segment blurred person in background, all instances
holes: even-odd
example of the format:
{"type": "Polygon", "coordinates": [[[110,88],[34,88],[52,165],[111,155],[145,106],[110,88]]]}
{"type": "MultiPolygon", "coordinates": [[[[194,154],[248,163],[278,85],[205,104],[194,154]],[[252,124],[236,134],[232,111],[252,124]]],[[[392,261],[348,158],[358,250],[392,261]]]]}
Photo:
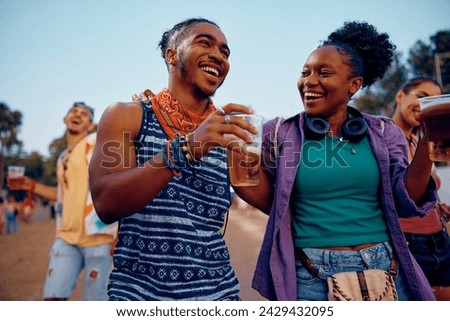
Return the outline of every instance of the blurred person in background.
{"type": "MultiPolygon", "coordinates": [[[[450,208],[447,204],[438,202],[431,212],[423,217],[400,218],[400,222],[406,238],[409,248],[424,272],[434,291],[437,300],[450,300],[450,238],[446,226],[450,213],[450,208]]],[[[394,114],[392,118],[395,124],[403,130],[408,146],[408,160],[411,162],[417,149],[422,131],[420,121],[420,108],[418,100],[420,98],[442,94],[442,89],[439,83],[433,78],[426,76],[418,76],[408,80],[396,94],[395,99],[396,104],[394,114]]],[[[441,181],[433,164],[432,175],[437,183],[440,188],[441,181]]]]}
{"type": "Polygon", "coordinates": [[[0,235],[3,234],[5,227],[5,216],[6,208],[3,197],[0,196],[0,235]]]}
{"type": "MultiPolygon", "coordinates": [[[[71,296],[78,280],[80,272],[84,270],[83,281],[83,299],[93,301],[107,300],[107,284],[112,265],[112,257],[110,253],[115,235],[115,227],[103,224],[96,215],[90,198],[88,172],[88,165],[95,143],[96,133],[89,134],[95,127],[94,120],[94,109],[83,102],[75,102],[70,108],[63,120],[66,126],[66,134],[67,147],[61,154],[57,162],[57,187],[44,185],[26,177],[21,186],[14,185],[15,189],[24,190],[31,194],[35,194],[52,201],[56,201],[56,239],[50,251],[50,259],[43,294],[44,300],[68,300],[71,296]]],[[[8,177],[8,185],[13,186],[8,177]]]]}
{"type": "Polygon", "coordinates": [[[6,233],[9,234],[16,234],[18,231],[18,218],[20,206],[18,202],[16,200],[15,196],[11,195],[7,195],[7,201],[5,205],[6,228],[6,233]]]}

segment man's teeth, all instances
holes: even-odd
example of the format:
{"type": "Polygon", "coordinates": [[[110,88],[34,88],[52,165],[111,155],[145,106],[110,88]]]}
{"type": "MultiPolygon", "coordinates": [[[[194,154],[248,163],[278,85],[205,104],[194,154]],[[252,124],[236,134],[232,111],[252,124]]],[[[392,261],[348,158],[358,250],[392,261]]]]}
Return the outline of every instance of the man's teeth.
{"type": "Polygon", "coordinates": [[[212,74],[217,77],[219,76],[219,71],[217,69],[210,67],[203,67],[200,69],[208,73],[212,74]]]}
{"type": "Polygon", "coordinates": [[[323,94],[320,94],[308,92],[306,94],[305,92],[305,97],[308,98],[318,98],[323,97],[323,94]]]}

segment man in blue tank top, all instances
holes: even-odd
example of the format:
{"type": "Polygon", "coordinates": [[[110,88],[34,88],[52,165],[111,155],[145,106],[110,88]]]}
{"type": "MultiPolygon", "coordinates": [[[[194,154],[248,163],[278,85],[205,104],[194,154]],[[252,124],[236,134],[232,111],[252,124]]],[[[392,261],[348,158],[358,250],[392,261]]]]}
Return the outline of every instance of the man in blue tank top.
{"type": "Polygon", "coordinates": [[[108,292],[110,300],[239,300],[239,284],[230,262],[229,253],[220,231],[231,201],[225,145],[230,143],[230,134],[248,142],[252,141],[246,131],[256,133],[256,129],[245,122],[227,115],[233,112],[253,113],[250,109],[238,104],[228,104],[217,110],[211,99],[228,74],[230,50],[225,36],[215,23],[202,18],[184,20],[164,33],[159,44],[168,72],[168,85],[148,102],[114,103],[104,113],[98,127],[97,145],[90,164],[90,180],[94,204],[101,219],[106,223],[119,222],[119,230],[114,253],[114,269],[110,277],[108,292]]]}

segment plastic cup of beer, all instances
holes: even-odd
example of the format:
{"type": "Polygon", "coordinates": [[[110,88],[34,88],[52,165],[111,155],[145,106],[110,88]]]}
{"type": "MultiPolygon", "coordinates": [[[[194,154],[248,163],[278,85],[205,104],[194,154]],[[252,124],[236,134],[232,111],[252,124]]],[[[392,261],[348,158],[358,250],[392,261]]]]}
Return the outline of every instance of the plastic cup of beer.
{"type": "Polygon", "coordinates": [[[239,139],[233,140],[227,150],[229,172],[231,185],[236,186],[254,186],[259,184],[260,174],[261,152],[263,125],[264,119],[262,116],[251,114],[235,113],[231,113],[230,118],[239,117],[244,119],[251,124],[258,130],[257,134],[248,133],[252,137],[253,143],[246,143],[239,139]]]}
{"type": "Polygon", "coordinates": [[[440,161],[445,162],[450,161],[450,94],[446,94],[444,95],[430,96],[418,99],[421,110],[421,118],[426,136],[429,142],[429,156],[432,161],[440,161]]]}
{"type": "Polygon", "coordinates": [[[8,181],[8,187],[13,190],[16,189],[20,189],[24,181],[25,167],[23,166],[8,166],[8,177],[7,175],[8,181]]]}

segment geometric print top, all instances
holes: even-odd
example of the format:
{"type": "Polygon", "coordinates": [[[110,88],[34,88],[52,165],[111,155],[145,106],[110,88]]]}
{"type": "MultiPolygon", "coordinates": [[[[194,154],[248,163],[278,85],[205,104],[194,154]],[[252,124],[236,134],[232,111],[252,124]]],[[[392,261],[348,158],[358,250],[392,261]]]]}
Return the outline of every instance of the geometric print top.
{"type": "MultiPolygon", "coordinates": [[[[174,176],[162,191],[144,209],[119,221],[119,232],[114,254],[114,268],[111,274],[108,289],[109,300],[209,300],[239,300],[239,286],[237,278],[230,264],[229,252],[220,230],[224,223],[225,217],[231,203],[230,187],[228,181],[226,150],[218,146],[202,157],[200,167],[182,168],[179,176],[174,176]]],[[[165,148],[167,139],[150,105],[141,103],[144,110],[141,128],[135,142],[137,166],[141,165],[165,148]]],[[[148,178],[135,184],[151,184],[152,178],[148,178]]]]}

